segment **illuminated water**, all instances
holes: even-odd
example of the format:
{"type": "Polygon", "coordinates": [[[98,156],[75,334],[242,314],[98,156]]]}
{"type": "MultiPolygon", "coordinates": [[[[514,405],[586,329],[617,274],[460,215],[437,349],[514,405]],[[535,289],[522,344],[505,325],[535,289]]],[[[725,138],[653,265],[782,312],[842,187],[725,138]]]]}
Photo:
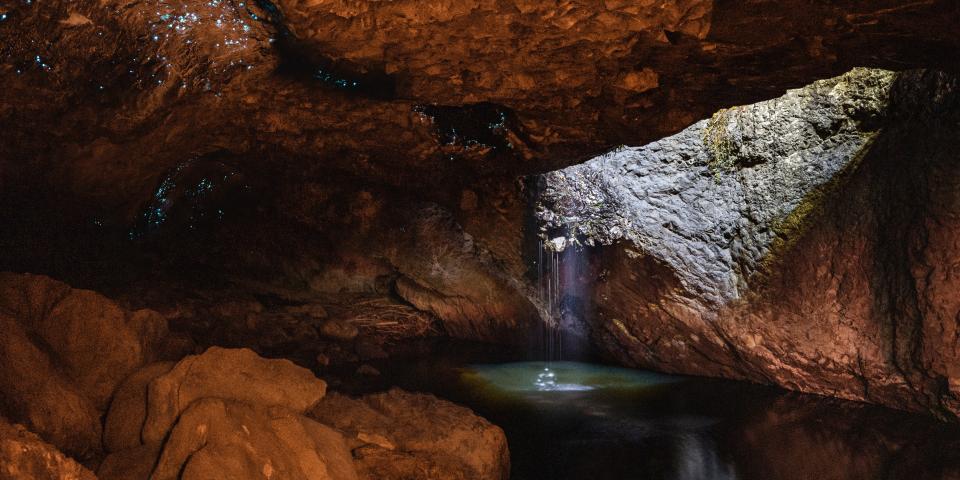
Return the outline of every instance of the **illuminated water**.
{"type": "Polygon", "coordinates": [[[488,394],[515,395],[519,398],[525,396],[531,398],[542,392],[560,393],[565,392],[582,392],[596,390],[629,390],[648,387],[680,381],[679,377],[674,377],[638,370],[569,361],[514,362],[510,363],[470,365],[462,369],[462,380],[471,384],[480,392],[488,394]]]}
{"type": "Polygon", "coordinates": [[[351,386],[352,372],[333,388],[359,393],[395,386],[434,394],[467,406],[504,429],[510,445],[513,480],[594,480],[617,479],[709,480],[847,480],[960,478],[960,431],[956,426],[942,424],[924,417],[851,402],[799,394],[737,382],[675,376],[588,363],[551,362],[552,377],[544,376],[545,362],[509,361],[511,355],[496,350],[474,351],[455,343],[425,356],[406,359],[395,358],[374,365],[384,374],[351,386]]]}

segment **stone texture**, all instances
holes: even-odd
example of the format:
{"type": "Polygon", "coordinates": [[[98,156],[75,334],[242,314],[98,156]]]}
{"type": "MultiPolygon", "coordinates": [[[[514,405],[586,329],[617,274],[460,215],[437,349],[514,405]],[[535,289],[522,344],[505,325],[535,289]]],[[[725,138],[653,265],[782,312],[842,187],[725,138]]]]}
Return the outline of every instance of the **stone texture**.
{"type": "Polygon", "coordinates": [[[623,363],[678,372],[747,379],[802,391],[867,401],[949,417],[960,414],[951,385],[957,358],[948,332],[956,319],[949,269],[956,251],[954,223],[956,146],[948,131],[957,125],[957,79],[937,72],[915,72],[899,75],[863,70],[816,84],[776,100],[721,113],[683,133],[638,149],[630,149],[548,176],[542,214],[551,237],[568,230],[579,242],[597,245],[589,253],[593,334],[597,343],[623,363]]]}
{"type": "Polygon", "coordinates": [[[393,478],[506,479],[509,474],[509,453],[503,431],[467,409],[429,395],[409,393],[398,389],[354,399],[340,394],[330,394],[307,414],[311,417],[334,427],[348,436],[360,475],[366,478],[386,479],[393,478]]]}
{"type": "Polygon", "coordinates": [[[37,435],[30,432],[20,425],[11,425],[4,419],[0,417],[0,477],[10,480],[96,480],[94,474],[57,450],[55,447],[42,441],[37,435]]]}
{"type": "Polygon", "coordinates": [[[116,386],[130,373],[165,350],[167,323],[158,313],[146,310],[127,311],[95,292],[70,288],[67,284],[39,275],[1,273],[0,278],[0,322],[5,333],[0,341],[2,365],[0,369],[0,389],[3,393],[0,403],[5,414],[15,421],[23,422],[47,441],[80,458],[88,458],[100,451],[101,417],[116,386]]]}
{"type": "Polygon", "coordinates": [[[174,362],[160,362],[147,365],[129,376],[117,389],[111,402],[105,421],[103,435],[103,444],[108,452],[116,452],[137,447],[143,444],[141,435],[147,415],[147,397],[149,384],[159,376],[169,373],[174,366],[174,362]]]}
{"type": "Polygon", "coordinates": [[[180,415],[193,401],[208,397],[231,399],[256,405],[284,407],[294,412],[303,412],[322,398],[326,391],[326,383],[313,375],[310,371],[295,365],[288,360],[264,360],[248,349],[227,349],[213,347],[200,355],[189,356],[180,361],[170,371],[151,380],[147,392],[147,414],[141,435],[144,444],[157,443],[164,439],[180,415]]]}
{"type": "Polygon", "coordinates": [[[440,319],[447,334],[454,337],[503,341],[524,341],[523,332],[537,316],[533,306],[518,290],[519,282],[507,275],[492,255],[457,225],[447,212],[435,206],[428,206],[418,213],[407,227],[412,234],[389,246],[386,255],[402,274],[395,283],[396,293],[419,309],[433,313],[440,319]]]}
{"type": "Polygon", "coordinates": [[[531,173],[573,164],[618,144],[639,145],[676,132],[720,107],[759,100],[859,65],[886,67],[955,67],[957,6],[948,0],[916,2],[797,1],[717,2],[706,0],[624,2],[432,1],[395,0],[375,3],[287,0],[260,4],[187,0],[138,3],[86,0],[12,3],[0,34],[4,46],[0,121],[21,126],[2,132],[0,157],[29,159],[4,168],[3,185],[14,186],[44,170],[44,180],[94,205],[128,215],[146,201],[167,170],[192,157],[216,153],[255,169],[268,165],[296,174],[347,175],[404,188],[428,186],[458,190],[478,176],[531,173]],[[283,158],[303,158],[287,165],[283,158]]]}
{"type": "Polygon", "coordinates": [[[273,478],[349,480],[357,478],[350,453],[341,435],[334,430],[285,409],[277,408],[262,410],[240,402],[213,398],[206,398],[193,403],[182,414],[167,440],[150,480],[224,478],[247,479],[273,478]]]}

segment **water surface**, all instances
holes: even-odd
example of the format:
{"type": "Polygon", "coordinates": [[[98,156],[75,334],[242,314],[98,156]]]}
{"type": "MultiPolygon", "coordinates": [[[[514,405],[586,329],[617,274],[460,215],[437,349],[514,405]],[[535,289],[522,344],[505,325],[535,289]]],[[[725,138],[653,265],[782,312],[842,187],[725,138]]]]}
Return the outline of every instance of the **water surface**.
{"type": "Polygon", "coordinates": [[[378,366],[383,373],[375,382],[380,389],[395,385],[410,390],[428,392],[465,405],[504,429],[511,449],[512,479],[579,479],[586,480],[617,479],[723,480],[920,479],[960,478],[960,429],[928,418],[864,404],[795,393],[738,382],[676,376],[588,363],[566,362],[511,362],[475,363],[485,357],[458,349],[419,360],[390,360],[378,366]]]}

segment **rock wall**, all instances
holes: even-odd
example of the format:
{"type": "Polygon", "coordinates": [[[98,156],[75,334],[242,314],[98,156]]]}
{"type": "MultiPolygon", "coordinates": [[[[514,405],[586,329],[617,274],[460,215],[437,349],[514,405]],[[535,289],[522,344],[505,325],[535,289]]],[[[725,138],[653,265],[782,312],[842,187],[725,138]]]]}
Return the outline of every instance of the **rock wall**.
{"type": "Polygon", "coordinates": [[[595,343],[623,363],[677,372],[746,379],[804,391],[867,401],[954,418],[960,412],[954,392],[959,361],[953,336],[959,311],[955,301],[957,238],[957,143],[949,132],[957,126],[957,79],[934,71],[898,74],[856,69],[843,77],[822,81],[768,102],[725,110],[679,134],[640,148],[624,149],[579,166],[545,175],[540,215],[547,235],[567,235],[590,254],[595,343]]]}

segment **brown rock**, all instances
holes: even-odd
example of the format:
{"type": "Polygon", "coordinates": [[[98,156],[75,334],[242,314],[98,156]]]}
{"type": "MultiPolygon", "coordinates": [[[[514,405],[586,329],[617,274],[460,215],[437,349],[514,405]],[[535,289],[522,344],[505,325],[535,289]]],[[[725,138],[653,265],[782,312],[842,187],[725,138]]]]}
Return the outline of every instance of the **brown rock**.
{"type": "Polygon", "coordinates": [[[0,273],[0,318],[5,334],[0,340],[0,390],[3,394],[0,406],[12,419],[23,422],[47,440],[75,456],[86,458],[100,450],[100,419],[116,386],[143,363],[152,359],[163,349],[167,333],[166,321],[158,314],[148,310],[126,311],[112,301],[92,291],[73,289],[61,282],[40,275],[0,273]]]}
{"type": "Polygon", "coordinates": [[[98,480],[148,480],[162,448],[162,444],[146,444],[111,453],[103,461],[97,471],[98,480]]]}
{"type": "Polygon", "coordinates": [[[38,436],[19,425],[11,425],[4,419],[0,417],[0,478],[7,480],[96,480],[94,474],[60,452],[53,446],[42,441],[38,436]]]}
{"type": "Polygon", "coordinates": [[[149,384],[156,378],[169,372],[174,366],[174,362],[161,362],[148,365],[139,370],[127,378],[117,389],[112,400],[106,419],[103,436],[104,446],[108,452],[116,452],[137,447],[142,445],[141,434],[147,415],[147,394],[149,384]]]}
{"type": "Polygon", "coordinates": [[[355,326],[348,322],[343,320],[327,320],[320,325],[318,330],[321,335],[333,339],[343,341],[350,341],[357,337],[359,333],[359,329],[355,326]]]}
{"type": "Polygon", "coordinates": [[[80,458],[89,458],[99,450],[101,427],[98,412],[91,401],[82,394],[71,382],[60,373],[47,355],[31,342],[19,324],[9,317],[0,313],[0,328],[3,332],[0,338],[0,406],[5,414],[26,424],[48,441],[67,452],[80,458]]]}
{"type": "Polygon", "coordinates": [[[151,477],[152,480],[202,480],[220,478],[260,480],[264,478],[352,480],[357,478],[349,450],[340,434],[307,418],[282,408],[261,408],[230,400],[207,398],[193,403],[183,413],[169,436],[151,477]]]}
{"type": "Polygon", "coordinates": [[[370,376],[379,376],[381,372],[374,367],[367,364],[365,364],[358,367],[356,371],[357,375],[370,376]]]}
{"type": "Polygon", "coordinates": [[[152,380],[148,388],[147,418],[141,435],[144,443],[156,443],[163,439],[182,411],[194,401],[206,397],[225,398],[262,406],[281,406],[296,412],[303,412],[323,397],[326,390],[326,383],[313,375],[310,371],[298,366],[287,360],[266,360],[247,349],[227,349],[212,347],[202,354],[187,357],[179,362],[171,371],[152,380]]]}
{"type": "Polygon", "coordinates": [[[72,289],[64,283],[42,276],[26,274],[1,273],[0,278],[0,310],[17,319],[28,333],[43,340],[50,352],[54,352],[58,365],[99,410],[105,409],[113,390],[122,380],[147,359],[152,357],[157,345],[167,333],[166,322],[158,313],[147,311],[126,312],[110,300],[92,291],[72,289]]]}
{"type": "Polygon", "coordinates": [[[509,452],[503,431],[465,408],[429,395],[408,393],[398,389],[393,389],[388,392],[354,399],[335,393],[329,395],[307,414],[311,417],[330,425],[352,437],[359,448],[354,451],[359,472],[368,478],[385,479],[421,478],[470,479],[506,479],[509,471],[509,452]]]}

